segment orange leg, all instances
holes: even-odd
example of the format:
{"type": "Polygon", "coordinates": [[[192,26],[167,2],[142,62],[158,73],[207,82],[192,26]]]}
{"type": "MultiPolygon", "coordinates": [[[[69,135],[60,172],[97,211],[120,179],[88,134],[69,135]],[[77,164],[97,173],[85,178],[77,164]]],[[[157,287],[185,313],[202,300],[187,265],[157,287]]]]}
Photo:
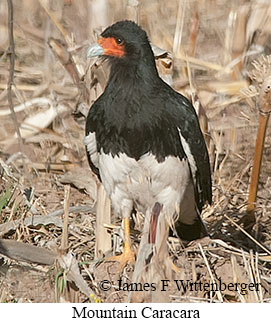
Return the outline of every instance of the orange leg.
{"type": "Polygon", "coordinates": [[[135,254],[131,249],[130,230],[130,223],[129,218],[124,218],[124,247],[123,252],[121,255],[115,256],[110,257],[105,260],[108,261],[116,261],[120,263],[119,270],[121,272],[127,263],[130,264],[134,264],[135,262],[135,254]]]}

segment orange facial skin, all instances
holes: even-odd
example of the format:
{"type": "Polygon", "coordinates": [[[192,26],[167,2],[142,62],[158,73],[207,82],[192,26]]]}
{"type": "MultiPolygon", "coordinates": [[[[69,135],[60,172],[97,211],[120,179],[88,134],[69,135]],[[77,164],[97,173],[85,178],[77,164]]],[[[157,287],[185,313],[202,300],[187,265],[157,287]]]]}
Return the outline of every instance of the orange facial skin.
{"type": "Polygon", "coordinates": [[[114,37],[109,37],[107,38],[101,38],[98,40],[98,44],[102,47],[104,51],[104,55],[119,57],[120,57],[124,56],[125,52],[124,49],[124,45],[120,44],[117,44],[117,43],[114,37]]]}

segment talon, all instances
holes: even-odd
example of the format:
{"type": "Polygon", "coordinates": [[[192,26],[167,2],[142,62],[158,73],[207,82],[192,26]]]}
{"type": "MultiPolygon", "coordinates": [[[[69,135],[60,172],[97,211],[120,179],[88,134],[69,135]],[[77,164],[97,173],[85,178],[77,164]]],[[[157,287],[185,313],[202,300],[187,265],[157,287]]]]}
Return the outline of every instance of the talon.
{"type": "Polygon", "coordinates": [[[121,255],[113,256],[106,259],[107,263],[109,261],[115,261],[120,263],[119,266],[119,271],[121,272],[126,265],[127,264],[134,264],[135,262],[135,253],[131,250],[130,246],[125,244],[123,252],[121,255]]]}

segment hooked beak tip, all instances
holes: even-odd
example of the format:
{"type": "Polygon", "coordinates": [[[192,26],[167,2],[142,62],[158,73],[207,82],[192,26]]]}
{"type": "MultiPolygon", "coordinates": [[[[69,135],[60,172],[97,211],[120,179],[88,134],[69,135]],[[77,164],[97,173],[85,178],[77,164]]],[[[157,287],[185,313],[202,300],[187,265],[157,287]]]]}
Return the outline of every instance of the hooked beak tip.
{"type": "Polygon", "coordinates": [[[98,44],[97,43],[93,43],[93,44],[89,46],[86,53],[86,57],[89,58],[95,57],[103,55],[104,52],[102,47],[98,44]]]}

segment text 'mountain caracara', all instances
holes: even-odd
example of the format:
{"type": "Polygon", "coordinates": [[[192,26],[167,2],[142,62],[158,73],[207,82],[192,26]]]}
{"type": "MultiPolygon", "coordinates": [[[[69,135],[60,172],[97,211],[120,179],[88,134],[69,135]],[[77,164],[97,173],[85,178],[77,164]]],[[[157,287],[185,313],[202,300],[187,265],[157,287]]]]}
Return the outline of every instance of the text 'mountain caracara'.
{"type": "Polygon", "coordinates": [[[153,255],[166,247],[169,227],[175,228],[181,238],[185,240],[192,240],[205,235],[206,231],[200,219],[201,210],[206,201],[212,202],[209,159],[206,147],[193,106],[185,97],[175,91],[160,78],[156,68],[154,56],[146,33],[136,23],[129,21],[120,21],[107,28],[102,34],[98,42],[90,46],[87,53],[87,57],[103,56],[109,59],[111,67],[109,79],[103,94],[93,103],[87,118],[85,143],[90,166],[95,174],[100,178],[111,201],[115,212],[124,218],[125,241],[123,254],[117,259],[123,264],[133,261],[134,256],[130,248],[129,218],[134,208],[146,215],[144,228],[145,236],[141,250],[150,248],[144,262],[148,263],[153,255]]]}

